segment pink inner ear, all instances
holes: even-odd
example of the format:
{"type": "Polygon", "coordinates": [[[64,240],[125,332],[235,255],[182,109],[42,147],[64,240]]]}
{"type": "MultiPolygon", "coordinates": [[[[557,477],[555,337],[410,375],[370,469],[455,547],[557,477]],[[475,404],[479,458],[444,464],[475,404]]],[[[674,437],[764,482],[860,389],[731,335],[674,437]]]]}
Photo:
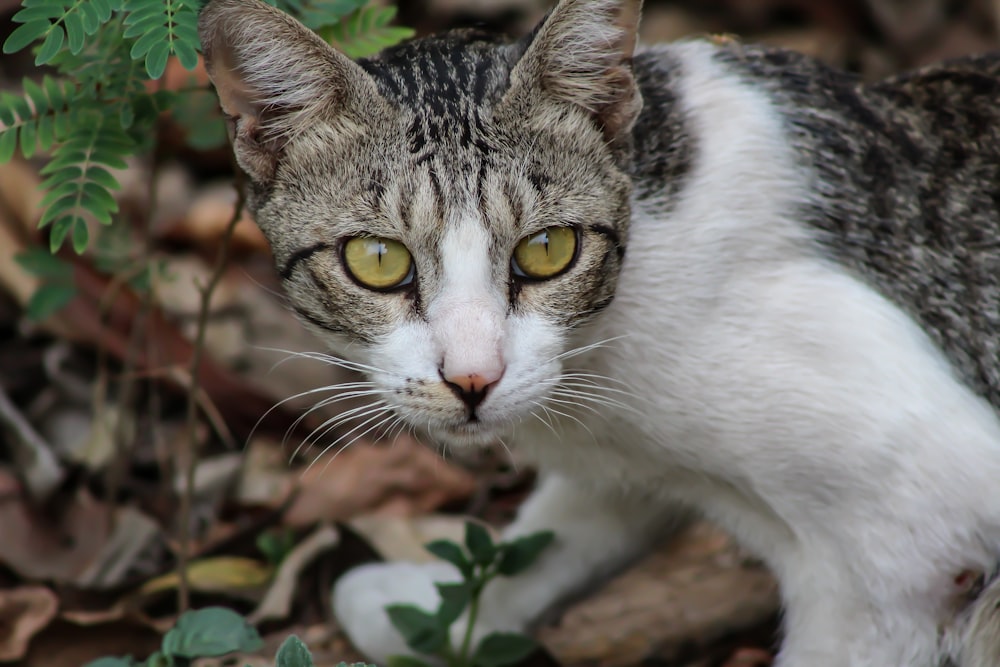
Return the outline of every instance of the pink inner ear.
{"type": "Polygon", "coordinates": [[[209,73],[218,93],[223,110],[230,116],[257,118],[260,112],[259,95],[255,95],[253,91],[239,72],[239,67],[234,64],[235,58],[231,44],[218,44],[213,51],[212,63],[209,67],[209,73]]]}

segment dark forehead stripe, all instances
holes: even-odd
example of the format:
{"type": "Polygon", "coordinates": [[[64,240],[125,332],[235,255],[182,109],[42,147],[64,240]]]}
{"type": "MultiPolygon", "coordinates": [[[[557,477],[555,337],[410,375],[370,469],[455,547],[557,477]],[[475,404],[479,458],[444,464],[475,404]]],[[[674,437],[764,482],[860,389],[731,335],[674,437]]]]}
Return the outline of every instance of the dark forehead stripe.
{"type": "Polygon", "coordinates": [[[507,79],[512,64],[511,53],[501,37],[480,31],[458,30],[405,43],[389,49],[372,58],[360,60],[359,64],[375,79],[384,95],[417,111],[431,111],[434,115],[456,117],[467,102],[470,106],[486,104],[495,101],[506,87],[507,79]]]}

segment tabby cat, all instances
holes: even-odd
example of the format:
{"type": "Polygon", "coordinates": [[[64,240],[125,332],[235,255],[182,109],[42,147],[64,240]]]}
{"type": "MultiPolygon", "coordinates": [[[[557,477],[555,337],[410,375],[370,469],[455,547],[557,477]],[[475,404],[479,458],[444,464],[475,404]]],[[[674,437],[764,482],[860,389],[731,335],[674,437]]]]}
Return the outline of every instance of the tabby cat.
{"type": "MultiPolygon", "coordinates": [[[[452,447],[502,441],[539,466],[545,476],[507,534],[554,528],[558,540],[530,571],[488,589],[478,630],[525,629],[554,603],[626,562],[677,528],[690,507],[717,522],[766,562],[780,581],[785,612],[779,667],[994,667],[1000,663],[1000,584],[990,583],[1000,555],[1000,56],[969,57],[868,85],[796,53],[710,38],[636,50],[639,0],[562,0],[530,36],[511,41],[467,30],[416,40],[354,63],[290,18],[258,0],[210,0],[199,24],[207,65],[230,123],[235,156],[248,177],[248,204],[269,239],[290,302],[305,324],[367,376],[377,423],[418,426],[452,447]],[[970,572],[983,585],[969,592],[970,572]]],[[[335,611],[357,645],[376,661],[406,649],[382,610],[388,602],[436,603],[433,581],[452,576],[443,565],[374,564],[348,574],[336,587],[335,611]]]]}

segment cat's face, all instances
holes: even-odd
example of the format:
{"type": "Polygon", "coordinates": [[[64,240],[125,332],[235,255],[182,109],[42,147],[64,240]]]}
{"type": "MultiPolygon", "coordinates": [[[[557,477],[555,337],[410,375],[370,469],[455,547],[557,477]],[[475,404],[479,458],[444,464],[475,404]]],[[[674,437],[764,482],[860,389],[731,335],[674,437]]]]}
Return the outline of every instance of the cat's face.
{"type": "MultiPolygon", "coordinates": [[[[559,17],[574,6],[560,7],[531,41],[507,45],[460,34],[410,44],[358,66],[329,50],[268,8],[234,0],[215,0],[203,17],[203,43],[222,40],[208,58],[224,107],[234,117],[234,147],[252,182],[251,208],[273,247],[287,293],[297,313],[338,352],[366,366],[380,398],[406,420],[456,443],[491,441],[543,404],[560,376],[570,330],[594,316],[611,301],[623,255],[629,215],[630,180],[622,169],[629,127],[638,109],[621,48],[599,62],[581,85],[562,78],[559,59],[581,55],[561,52],[579,16],[559,17]],[[257,38],[224,24],[227,7],[239,7],[245,25],[248,6],[272,40],[255,60],[257,38]],[[275,47],[293,51],[294,65],[273,61],[275,47]],[[255,77],[247,68],[252,61],[262,71],[283,66],[282,72],[255,77]],[[301,88],[313,85],[320,100],[303,97],[301,88]],[[294,79],[299,87],[282,95],[280,84],[294,79]],[[248,89],[275,87],[247,101],[248,89]],[[267,123],[286,123],[278,132],[268,133],[267,123]],[[605,91],[593,77],[607,77],[605,91]]],[[[603,20],[613,27],[622,11],[609,3],[603,20]]]]}

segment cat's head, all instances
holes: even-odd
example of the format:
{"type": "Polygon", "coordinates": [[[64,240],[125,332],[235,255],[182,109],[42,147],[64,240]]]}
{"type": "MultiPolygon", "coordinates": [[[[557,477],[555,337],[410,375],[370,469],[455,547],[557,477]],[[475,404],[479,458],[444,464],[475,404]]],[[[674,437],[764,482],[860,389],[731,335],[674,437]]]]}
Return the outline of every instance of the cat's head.
{"type": "Polygon", "coordinates": [[[542,403],[558,379],[570,331],[592,318],[613,299],[630,217],[628,165],[631,129],[642,103],[630,71],[639,11],[638,0],[563,0],[531,35],[512,44],[466,31],[406,43],[370,59],[353,62],[292,19],[257,0],[212,0],[201,13],[200,31],[208,68],[230,122],[235,157],[249,178],[250,207],[271,245],[294,310],[337,350],[368,366],[383,400],[410,421],[454,442],[488,442],[542,403]]]}

